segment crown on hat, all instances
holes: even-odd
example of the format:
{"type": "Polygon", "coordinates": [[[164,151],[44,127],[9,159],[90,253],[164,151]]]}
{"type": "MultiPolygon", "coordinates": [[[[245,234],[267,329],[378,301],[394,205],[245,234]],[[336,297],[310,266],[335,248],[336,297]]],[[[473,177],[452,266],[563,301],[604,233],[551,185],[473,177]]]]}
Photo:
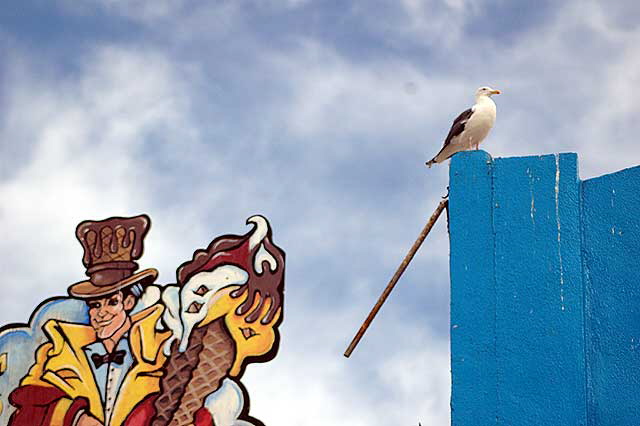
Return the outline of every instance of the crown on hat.
{"type": "Polygon", "coordinates": [[[135,260],[139,259],[143,252],[143,241],[150,228],[150,219],[146,214],[129,218],[115,217],[100,221],[85,221],[79,224],[76,230],[76,236],[82,245],[84,252],[83,260],[89,280],[74,284],[69,288],[69,292],[72,296],[84,298],[102,296],[139,282],[147,284],[157,278],[157,270],[149,269],[134,274],[139,267],[135,260]]]}

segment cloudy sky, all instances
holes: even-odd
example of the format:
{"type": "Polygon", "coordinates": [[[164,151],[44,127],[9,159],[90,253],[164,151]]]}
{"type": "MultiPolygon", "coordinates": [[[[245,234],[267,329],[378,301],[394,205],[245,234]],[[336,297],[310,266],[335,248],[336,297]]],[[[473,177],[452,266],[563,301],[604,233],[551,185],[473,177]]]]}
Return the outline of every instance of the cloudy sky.
{"type": "Polygon", "coordinates": [[[73,234],[79,220],[146,213],[154,220],[141,265],[160,269],[160,283],[174,282],[175,268],[218,234],[245,232],[244,219],[258,212],[270,218],[276,243],[287,252],[286,301],[280,354],[271,364],[249,366],[244,381],[252,397],[251,413],[269,426],[380,425],[446,425],[449,419],[448,239],[444,222],[438,224],[351,359],[341,355],[447,186],[447,165],[426,169],[424,164],[439,148],[454,116],[472,103],[474,90],[483,84],[499,88],[497,125],[483,147],[495,157],[574,151],[579,154],[582,179],[640,164],[638,104],[640,81],[640,3],[636,1],[387,0],[356,1],[302,0],[223,1],[147,0],[24,1],[5,4],[0,12],[0,245],[3,273],[0,323],[23,322],[43,298],[64,294],[68,285],[82,279],[81,248],[73,234]]]}

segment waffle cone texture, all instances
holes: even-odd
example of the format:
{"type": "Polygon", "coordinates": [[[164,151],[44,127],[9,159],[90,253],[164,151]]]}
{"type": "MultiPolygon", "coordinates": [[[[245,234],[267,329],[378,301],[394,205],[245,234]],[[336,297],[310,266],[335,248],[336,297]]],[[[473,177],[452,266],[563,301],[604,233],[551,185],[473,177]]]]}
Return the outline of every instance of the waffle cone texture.
{"type": "Polygon", "coordinates": [[[203,405],[205,398],[219,388],[223,379],[227,377],[234,361],[236,350],[235,343],[226,329],[223,317],[203,327],[197,328],[193,330],[187,349],[182,353],[177,350],[177,341],[172,346],[172,353],[165,366],[165,373],[161,382],[161,389],[160,394],[155,403],[156,413],[152,426],[188,426],[194,424],[195,414],[203,405]]]}

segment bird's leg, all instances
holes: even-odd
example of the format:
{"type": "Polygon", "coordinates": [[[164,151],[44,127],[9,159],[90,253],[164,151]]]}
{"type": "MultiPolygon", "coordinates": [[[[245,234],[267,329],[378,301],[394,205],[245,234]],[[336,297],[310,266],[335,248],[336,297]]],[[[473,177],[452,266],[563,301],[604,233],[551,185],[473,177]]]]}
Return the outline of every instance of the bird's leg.
{"type": "Polygon", "coordinates": [[[479,150],[479,143],[476,143],[475,146],[475,150],[479,150]]]}

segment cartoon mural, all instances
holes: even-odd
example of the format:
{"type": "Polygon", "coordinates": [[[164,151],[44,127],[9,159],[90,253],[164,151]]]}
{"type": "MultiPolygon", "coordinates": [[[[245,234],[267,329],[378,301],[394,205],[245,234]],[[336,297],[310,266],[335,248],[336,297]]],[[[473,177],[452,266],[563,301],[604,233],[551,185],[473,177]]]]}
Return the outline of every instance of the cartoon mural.
{"type": "Polygon", "coordinates": [[[227,235],[214,239],[206,249],[196,250],[192,258],[177,269],[177,283],[161,286],[153,284],[159,272],[154,269],[139,270],[137,262],[142,255],[144,239],[150,227],[150,217],[142,215],[130,218],[114,217],[100,221],[84,221],[77,227],[76,235],[84,250],[83,261],[88,279],[68,287],[69,296],[46,300],[33,314],[28,325],[5,326],[0,334],[0,421],[11,426],[213,426],[239,426],[262,425],[260,421],[249,416],[248,395],[240,380],[248,363],[268,361],[275,356],[279,345],[278,327],[282,320],[285,255],[272,241],[270,225],[263,216],[253,216],[246,221],[252,228],[245,236],[227,235]]]}

